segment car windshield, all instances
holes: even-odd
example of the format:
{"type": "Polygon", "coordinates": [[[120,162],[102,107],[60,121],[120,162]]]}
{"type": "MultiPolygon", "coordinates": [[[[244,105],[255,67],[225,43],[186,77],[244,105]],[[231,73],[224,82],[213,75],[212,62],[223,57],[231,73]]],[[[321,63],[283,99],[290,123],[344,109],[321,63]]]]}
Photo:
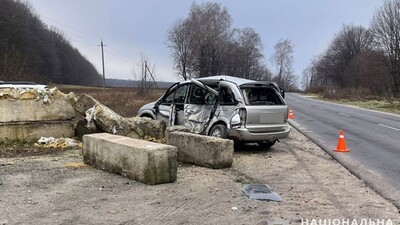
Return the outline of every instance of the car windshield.
{"type": "Polygon", "coordinates": [[[283,101],[281,99],[273,88],[267,87],[246,87],[241,89],[245,100],[246,105],[284,105],[283,101]]]}

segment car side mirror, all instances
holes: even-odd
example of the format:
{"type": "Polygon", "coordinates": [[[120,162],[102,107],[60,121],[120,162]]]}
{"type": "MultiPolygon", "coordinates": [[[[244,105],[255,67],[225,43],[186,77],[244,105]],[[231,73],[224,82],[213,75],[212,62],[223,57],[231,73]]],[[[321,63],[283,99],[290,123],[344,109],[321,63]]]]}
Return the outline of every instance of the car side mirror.
{"type": "Polygon", "coordinates": [[[157,101],[154,106],[153,108],[155,111],[156,113],[158,110],[160,102],[158,101],[157,101]]]}
{"type": "Polygon", "coordinates": [[[280,89],[281,96],[284,98],[285,98],[285,91],[282,89],[280,89]]]}

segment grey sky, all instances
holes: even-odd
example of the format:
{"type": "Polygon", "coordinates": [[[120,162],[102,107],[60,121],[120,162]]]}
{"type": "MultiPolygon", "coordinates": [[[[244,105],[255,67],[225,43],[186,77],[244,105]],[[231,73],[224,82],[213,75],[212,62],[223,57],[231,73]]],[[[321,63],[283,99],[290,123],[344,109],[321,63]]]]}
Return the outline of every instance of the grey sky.
{"type": "MultiPolygon", "coordinates": [[[[187,15],[193,1],[183,0],[59,0],[29,0],[35,11],[45,23],[58,27],[81,53],[101,72],[101,53],[98,45],[101,37],[107,46],[105,54],[106,66],[106,76],[110,78],[133,79],[132,70],[133,65],[139,62],[141,52],[152,62],[157,66],[157,80],[172,81],[177,80],[176,73],[173,69],[173,63],[170,57],[170,52],[165,43],[167,30],[179,19],[187,15]]],[[[265,59],[270,69],[274,69],[270,61],[274,44],[281,38],[290,38],[295,45],[294,54],[294,66],[295,72],[298,76],[308,64],[313,56],[319,54],[326,48],[333,37],[341,28],[343,24],[362,25],[368,27],[375,10],[382,5],[383,0],[253,0],[249,1],[237,0],[220,0],[211,2],[218,2],[227,7],[233,19],[233,28],[253,27],[260,35],[264,46],[264,53],[265,59]]],[[[209,1],[197,0],[198,3],[209,1]]]]}

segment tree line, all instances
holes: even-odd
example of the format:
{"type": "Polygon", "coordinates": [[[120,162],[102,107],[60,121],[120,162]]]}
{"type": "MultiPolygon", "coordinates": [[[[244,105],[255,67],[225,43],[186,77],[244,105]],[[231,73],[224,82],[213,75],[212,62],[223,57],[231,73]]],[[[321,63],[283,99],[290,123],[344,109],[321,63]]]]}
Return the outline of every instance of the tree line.
{"type": "Polygon", "coordinates": [[[72,47],[69,42],[62,33],[53,28],[49,29],[33,11],[31,6],[26,1],[4,0],[0,0],[0,80],[7,81],[34,81],[40,83],[51,83],[65,84],[88,85],[94,86],[103,84],[101,78],[92,64],[84,57],[80,53],[77,49],[72,47]]]}
{"type": "Polygon", "coordinates": [[[232,19],[227,8],[218,3],[193,3],[187,16],[178,20],[168,31],[167,36],[167,44],[171,51],[175,69],[178,73],[178,77],[184,80],[192,78],[203,77],[215,75],[230,75],[243,78],[257,80],[273,80],[279,83],[279,85],[288,89],[295,86],[296,82],[292,67],[294,45],[289,40],[285,39],[280,40],[275,46],[275,52],[272,57],[278,71],[274,76],[267,66],[264,59],[262,42],[260,36],[253,28],[247,27],[241,29],[232,27],[232,19]]]}
{"type": "Polygon", "coordinates": [[[315,92],[322,91],[330,93],[341,92],[348,92],[360,95],[370,95],[390,97],[396,96],[400,96],[400,0],[385,0],[382,6],[375,11],[369,28],[357,25],[343,25],[342,29],[336,34],[325,51],[312,59],[310,65],[302,72],[302,79],[303,85],[306,90],[315,92]]]}

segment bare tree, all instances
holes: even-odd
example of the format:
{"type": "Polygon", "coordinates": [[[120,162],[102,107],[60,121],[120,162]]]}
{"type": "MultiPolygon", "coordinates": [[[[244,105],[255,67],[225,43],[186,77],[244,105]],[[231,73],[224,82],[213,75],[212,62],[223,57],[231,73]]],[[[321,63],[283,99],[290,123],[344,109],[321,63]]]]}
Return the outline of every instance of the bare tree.
{"type": "Polygon", "coordinates": [[[193,59],[193,55],[191,45],[192,41],[191,40],[192,36],[190,27],[188,21],[181,19],[173,25],[171,29],[168,32],[168,46],[171,50],[171,54],[174,60],[175,68],[178,72],[178,77],[184,79],[182,80],[187,80],[191,78],[191,72],[190,63],[193,59]]]}
{"type": "Polygon", "coordinates": [[[302,71],[302,73],[301,84],[304,91],[308,91],[310,89],[311,85],[311,80],[313,76],[313,72],[315,69],[312,65],[311,63],[307,68],[302,71]]]}
{"type": "Polygon", "coordinates": [[[265,80],[270,78],[270,73],[264,62],[264,57],[262,53],[262,45],[260,36],[253,28],[233,29],[231,27],[232,20],[227,9],[220,4],[216,3],[205,3],[199,4],[193,3],[188,16],[176,22],[170,29],[167,36],[167,46],[170,48],[172,57],[174,61],[174,67],[178,72],[178,76],[185,80],[194,77],[201,77],[222,74],[227,74],[250,79],[265,80]]]}
{"type": "Polygon", "coordinates": [[[292,63],[293,65],[293,50],[294,46],[289,39],[280,39],[274,47],[275,51],[272,57],[274,63],[277,71],[275,79],[278,85],[286,89],[295,88],[297,80],[294,74],[293,69],[292,63]]]}
{"type": "Polygon", "coordinates": [[[260,35],[251,28],[245,28],[243,29],[235,29],[233,32],[232,38],[227,45],[229,45],[229,49],[222,59],[223,65],[222,71],[225,73],[244,78],[258,80],[264,79],[268,79],[270,74],[266,66],[263,61],[264,57],[262,53],[262,45],[260,35]]]}
{"type": "Polygon", "coordinates": [[[156,68],[154,64],[151,64],[143,54],[141,54],[141,57],[140,62],[133,66],[133,75],[135,79],[135,80],[139,81],[137,87],[139,91],[139,93],[143,95],[148,93],[150,89],[156,87],[156,82],[155,78],[156,74],[156,68]]]}
{"type": "Polygon", "coordinates": [[[227,9],[220,4],[216,3],[205,3],[199,4],[193,3],[188,16],[174,24],[168,32],[167,44],[170,49],[174,59],[175,67],[178,70],[180,78],[187,79],[192,76],[197,77],[215,75],[221,73],[223,68],[222,59],[228,49],[227,42],[230,38],[231,32],[231,18],[227,9]]]}
{"type": "Polygon", "coordinates": [[[335,82],[335,84],[342,88],[355,85],[359,75],[355,71],[352,72],[350,66],[351,66],[351,62],[355,57],[371,50],[372,36],[368,30],[361,26],[345,25],[339,33],[335,37],[331,43],[329,48],[325,56],[330,60],[332,65],[331,70],[330,78],[335,82]]]}
{"type": "Polygon", "coordinates": [[[374,36],[374,42],[377,48],[381,51],[383,59],[385,60],[386,64],[389,69],[391,77],[392,89],[394,94],[400,94],[400,0],[385,0],[383,6],[375,12],[372,22],[371,27],[371,31],[374,36]]]}
{"type": "MultiPolygon", "coordinates": [[[[257,33],[251,28],[245,28],[240,30],[239,39],[240,46],[243,50],[242,55],[242,61],[239,65],[243,68],[242,73],[242,77],[258,80],[262,78],[265,73],[265,66],[261,60],[263,59],[261,38],[258,33],[257,33]]],[[[240,55],[235,56],[240,58],[240,55]]]]}
{"type": "Polygon", "coordinates": [[[196,77],[201,77],[215,75],[222,72],[221,57],[224,55],[227,48],[226,42],[230,39],[231,31],[231,26],[232,20],[227,8],[218,3],[212,3],[211,2],[199,4],[193,3],[189,14],[188,21],[192,30],[193,39],[191,37],[191,44],[193,48],[193,54],[192,67],[196,77]]]}
{"type": "Polygon", "coordinates": [[[368,29],[361,26],[348,25],[344,25],[340,31],[335,35],[328,48],[322,55],[312,61],[305,72],[311,75],[310,80],[310,87],[315,88],[321,87],[325,89],[334,90],[348,88],[367,88],[361,84],[367,84],[362,80],[367,79],[365,75],[365,71],[358,68],[361,64],[360,60],[369,60],[373,57],[363,57],[363,55],[373,55],[372,45],[372,36],[368,29]]]}

